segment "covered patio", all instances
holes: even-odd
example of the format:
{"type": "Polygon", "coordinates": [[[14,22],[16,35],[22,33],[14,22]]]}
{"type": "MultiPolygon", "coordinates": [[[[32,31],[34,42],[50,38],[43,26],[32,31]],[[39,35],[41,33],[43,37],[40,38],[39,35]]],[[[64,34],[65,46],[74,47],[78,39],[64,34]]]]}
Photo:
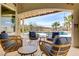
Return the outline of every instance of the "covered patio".
{"type": "MultiPolygon", "coordinates": [[[[26,4],[20,3],[18,3],[14,4],[16,3],[11,4],[7,3],[3,3],[1,4],[0,5],[0,33],[4,28],[8,32],[11,34],[9,35],[21,36],[22,38],[23,43],[22,44],[24,45],[28,45],[28,41],[29,41],[28,35],[25,35],[24,32],[24,26],[22,28],[22,34],[20,30],[21,28],[20,20],[21,21],[22,19],[22,25],[24,25],[24,18],[25,19],[34,17],[38,16],[47,15],[48,14],[61,12],[67,10],[73,13],[73,19],[74,17],[72,24],[73,22],[72,31],[72,39],[73,41],[70,49],[67,55],[68,56],[79,56],[79,51],[78,53],[79,49],[78,46],[79,48],[79,42],[78,37],[79,39],[78,33],[79,35],[78,27],[74,28],[76,27],[74,26],[79,24],[79,19],[78,15],[79,17],[78,11],[79,13],[79,7],[78,9],[79,5],[79,4],[73,4],[61,3],[63,4],[57,3],[49,3],[51,4],[47,3],[43,4],[44,3],[40,4],[42,3],[24,3],[26,4]],[[13,24],[12,29],[10,27],[10,30],[8,30],[7,29],[9,28],[5,28],[6,27],[2,26],[1,21],[2,21],[4,17],[9,17],[14,20],[15,24],[13,24]]],[[[36,51],[34,55],[37,56],[41,56],[41,51],[39,47],[39,44],[35,44],[38,45],[37,48],[37,53],[36,51]]],[[[9,53],[6,55],[11,56],[20,56],[20,54],[16,51],[14,52],[9,53]]],[[[0,55],[3,56],[5,52],[3,50],[1,46],[0,47],[1,47],[0,50],[0,55]]],[[[37,42],[41,39],[39,37],[37,42]]],[[[45,54],[44,55],[45,57],[45,54]]]]}

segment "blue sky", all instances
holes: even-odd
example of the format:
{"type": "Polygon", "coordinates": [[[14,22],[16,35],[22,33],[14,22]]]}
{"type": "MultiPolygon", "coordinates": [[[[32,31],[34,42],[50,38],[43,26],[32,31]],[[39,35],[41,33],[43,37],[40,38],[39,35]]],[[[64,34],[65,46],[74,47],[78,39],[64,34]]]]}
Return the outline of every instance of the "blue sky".
{"type": "Polygon", "coordinates": [[[51,27],[52,23],[56,22],[56,21],[60,22],[61,26],[64,22],[64,17],[67,16],[71,15],[71,12],[67,11],[62,11],[64,12],[55,13],[42,16],[33,17],[33,18],[24,19],[24,24],[30,25],[28,24],[33,23],[34,23],[40,26],[51,27]]]}
{"type": "Polygon", "coordinates": [[[9,17],[3,17],[0,19],[2,19],[0,23],[1,25],[6,26],[11,26],[12,24],[12,20],[11,19],[13,18],[9,17]]]}

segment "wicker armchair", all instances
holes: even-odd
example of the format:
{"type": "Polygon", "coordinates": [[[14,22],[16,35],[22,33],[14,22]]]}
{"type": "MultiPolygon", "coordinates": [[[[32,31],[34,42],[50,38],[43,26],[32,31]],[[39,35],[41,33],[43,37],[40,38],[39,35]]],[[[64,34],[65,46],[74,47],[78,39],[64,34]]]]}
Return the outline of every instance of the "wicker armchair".
{"type": "Polygon", "coordinates": [[[52,54],[52,55],[59,56],[66,56],[69,50],[71,45],[69,44],[65,44],[67,45],[53,45],[52,49],[54,50],[51,50],[52,54]]]}
{"type": "Polygon", "coordinates": [[[0,42],[1,40],[1,45],[5,53],[4,56],[8,53],[11,52],[17,51],[19,47],[23,46],[22,45],[22,41],[20,36],[12,36],[8,39],[1,39],[0,42]]]}
{"type": "Polygon", "coordinates": [[[62,45],[54,45],[50,43],[43,41],[39,41],[40,50],[42,51],[42,54],[40,55],[44,54],[48,56],[66,56],[68,52],[71,45],[70,44],[62,45]]]}

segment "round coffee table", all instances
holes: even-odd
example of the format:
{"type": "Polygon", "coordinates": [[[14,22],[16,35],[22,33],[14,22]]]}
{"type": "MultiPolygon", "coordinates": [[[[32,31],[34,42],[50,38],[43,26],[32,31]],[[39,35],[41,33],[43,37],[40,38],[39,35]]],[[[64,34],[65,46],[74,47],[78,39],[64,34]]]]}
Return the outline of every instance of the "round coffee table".
{"type": "Polygon", "coordinates": [[[21,56],[28,55],[34,56],[34,54],[37,50],[37,47],[33,46],[25,46],[20,48],[19,47],[18,52],[21,56]]]}

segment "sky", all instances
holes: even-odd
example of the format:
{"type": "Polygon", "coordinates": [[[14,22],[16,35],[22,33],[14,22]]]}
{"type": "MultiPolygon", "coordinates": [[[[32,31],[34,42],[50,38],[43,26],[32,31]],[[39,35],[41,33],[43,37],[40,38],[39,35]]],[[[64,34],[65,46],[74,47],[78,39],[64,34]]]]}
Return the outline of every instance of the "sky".
{"type": "Polygon", "coordinates": [[[63,25],[64,21],[64,17],[67,16],[71,15],[71,12],[67,11],[63,11],[63,12],[54,13],[46,15],[34,17],[26,19],[24,19],[24,24],[30,25],[28,24],[33,23],[34,23],[40,26],[51,27],[52,24],[57,21],[58,22],[60,22],[60,25],[63,25]]]}
{"type": "Polygon", "coordinates": [[[9,17],[3,17],[0,19],[2,19],[0,23],[1,25],[6,26],[11,26],[12,24],[12,20],[11,19],[13,18],[9,17]]]}

